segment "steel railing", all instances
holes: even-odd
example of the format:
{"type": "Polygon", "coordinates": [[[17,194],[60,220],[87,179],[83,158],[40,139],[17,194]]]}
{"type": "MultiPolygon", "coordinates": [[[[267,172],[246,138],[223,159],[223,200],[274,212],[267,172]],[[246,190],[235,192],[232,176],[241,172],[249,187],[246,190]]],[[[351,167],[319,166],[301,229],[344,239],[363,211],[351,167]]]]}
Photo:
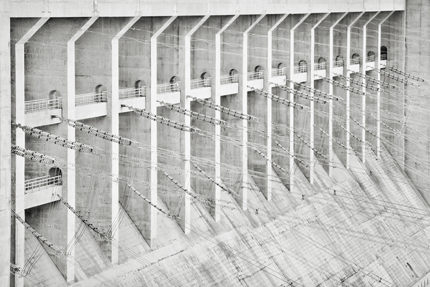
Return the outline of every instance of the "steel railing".
{"type": "Polygon", "coordinates": [[[375,62],[375,55],[370,55],[372,56],[367,56],[366,58],[366,62],[375,62]]]}
{"type": "Polygon", "coordinates": [[[411,286],[414,287],[423,287],[430,286],[430,273],[427,274],[417,282],[413,285],[411,286]]]}
{"type": "Polygon", "coordinates": [[[264,72],[265,71],[261,70],[257,72],[251,72],[247,73],[247,80],[254,80],[263,79],[264,77],[264,72]]]}
{"type": "Polygon", "coordinates": [[[203,79],[195,79],[191,80],[191,89],[196,89],[206,87],[211,87],[212,83],[212,82],[211,78],[207,78],[203,79]]]}
{"type": "Polygon", "coordinates": [[[356,64],[360,64],[360,58],[354,58],[356,59],[352,58],[350,60],[350,64],[352,65],[356,64]]]}
{"type": "Polygon", "coordinates": [[[334,67],[344,67],[344,61],[343,59],[341,60],[335,60],[333,64],[334,67]]]}
{"type": "Polygon", "coordinates": [[[139,97],[145,97],[146,95],[146,88],[144,85],[143,87],[137,88],[130,88],[120,89],[119,92],[119,99],[123,99],[139,97]]]}
{"type": "Polygon", "coordinates": [[[61,97],[56,99],[46,99],[27,101],[25,103],[25,113],[30,113],[39,111],[43,110],[56,109],[61,109],[62,107],[62,101],[61,97]]]}
{"type": "Polygon", "coordinates": [[[97,93],[93,92],[95,93],[82,94],[76,95],[75,100],[75,106],[78,106],[91,104],[98,103],[107,102],[107,92],[103,91],[105,92],[97,93]]]}
{"type": "Polygon", "coordinates": [[[238,83],[239,81],[239,74],[234,74],[236,75],[225,75],[221,76],[221,85],[229,84],[234,83],[238,83]]]}
{"type": "Polygon", "coordinates": [[[276,68],[272,69],[272,74],[271,72],[272,77],[279,76],[285,76],[286,74],[286,67],[282,67],[284,68],[276,68]]]}
{"type": "Polygon", "coordinates": [[[380,59],[383,60],[387,60],[387,54],[381,54],[380,59]]]}
{"type": "Polygon", "coordinates": [[[314,70],[326,70],[326,62],[321,62],[323,63],[314,63],[314,70]]]}
{"type": "Polygon", "coordinates": [[[301,65],[299,66],[295,66],[294,68],[294,72],[297,73],[307,73],[307,65],[301,65]]]}
{"type": "Polygon", "coordinates": [[[35,190],[39,190],[44,187],[47,187],[55,185],[62,185],[62,177],[61,175],[55,176],[51,176],[47,175],[49,176],[45,176],[32,179],[28,180],[25,181],[25,193],[30,193],[34,191],[35,190]]]}
{"type": "Polygon", "coordinates": [[[157,93],[159,94],[168,93],[179,92],[180,90],[180,82],[177,82],[173,83],[168,83],[158,84],[157,87],[157,93]]]}

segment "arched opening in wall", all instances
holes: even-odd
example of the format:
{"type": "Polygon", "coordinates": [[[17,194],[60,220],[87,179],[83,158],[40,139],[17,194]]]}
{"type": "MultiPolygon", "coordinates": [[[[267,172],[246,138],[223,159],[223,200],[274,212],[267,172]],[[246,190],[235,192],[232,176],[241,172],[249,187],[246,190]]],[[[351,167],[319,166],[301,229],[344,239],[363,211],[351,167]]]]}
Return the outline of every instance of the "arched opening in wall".
{"type": "Polygon", "coordinates": [[[360,64],[360,55],[358,53],[354,53],[351,58],[351,64],[360,64]]]}
{"type": "Polygon", "coordinates": [[[337,67],[343,67],[344,65],[344,59],[341,55],[337,55],[339,56],[336,56],[334,66],[337,67]]]}
{"type": "Polygon", "coordinates": [[[326,70],[326,64],[327,62],[325,58],[324,57],[320,57],[318,60],[318,64],[316,68],[316,70],[326,70]]]}
{"type": "Polygon", "coordinates": [[[375,53],[373,51],[369,51],[367,54],[367,62],[374,62],[375,60],[375,53]]]}
{"type": "Polygon", "coordinates": [[[49,94],[49,98],[48,105],[49,109],[61,109],[62,107],[62,97],[60,93],[56,90],[52,90],[49,94]]]}
{"type": "Polygon", "coordinates": [[[283,76],[287,73],[285,73],[286,69],[286,65],[282,62],[278,64],[277,67],[276,73],[273,73],[272,76],[283,76]]]}
{"type": "Polygon", "coordinates": [[[239,81],[239,74],[237,70],[235,69],[231,69],[229,72],[229,82],[232,83],[238,83],[239,81]]]}
{"type": "Polygon", "coordinates": [[[48,171],[49,175],[49,184],[52,185],[61,185],[62,183],[62,171],[60,168],[56,167],[53,167],[48,171]]]}
{"type": "Polygon", "coordinates": [[[264,71],[260,65],[258,65],[254,68],[254,72],[253,79],[263,79],[264,75],[263,77],[263,71],[264,71]]]}
{"type": "Polygon", "coordinates": [[[298,64],[298,73],[306,73],[307,71],[307,62],[304,60],[300,60],[298,64]]]}
{"type": "Polygon", "coordinates": [[[207,72],[203,72],[200,76],[203,88],[204,87],[210,87],[211,85],[211,75],[207,72]]]}
{"type": "Polygon", "coordinates": [[[388,56],[387,47],[385,46],[381,46],[380,51],[380,59],[383,60],[387,60],[387,54],[388,56]]]}
{"type": "Polygon", "coordinates": [[[134,85],[135,91],[135,96],[138,97],[145,97],[146,95],[146,83],[142,80],[137,80],[134,85]]]}
{"type": "Polygon", "coordinates": [[[100,84],[95,87],[94,103],[95,102],[107,102],[107,88],[100,84]]]}
{"type": "Polygon", "coordinates": [[[181,79],[179,77],[175,76],[174,76],[172,77],[171,77],[169,81],[171,89],[171,92],[178,92],[180,91],[180,87],[181,79]]]}

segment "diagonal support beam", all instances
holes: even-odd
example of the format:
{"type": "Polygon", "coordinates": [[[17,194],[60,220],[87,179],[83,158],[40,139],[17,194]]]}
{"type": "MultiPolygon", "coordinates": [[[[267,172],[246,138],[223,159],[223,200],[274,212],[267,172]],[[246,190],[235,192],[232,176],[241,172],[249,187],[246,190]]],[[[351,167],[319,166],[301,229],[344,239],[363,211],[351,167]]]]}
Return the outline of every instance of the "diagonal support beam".
{"type": "MultiPolygon", "coordinates": [[[[333,173],[334,152],[333,145],[333,100],[331,97],[329,100],[329,133],[328,137],[329,145],[329,176],[332,177],[333,173]]],[[[341,15],[339,19],[333,23],[330,27],[329,34],[329,75],[328,74],[329,79],[333,79],[333,70],[334,48],[334,29],[340,22],[340,21],[344,19],[349,12],[345,12],[345,13],[341,15]]],[[[332,81],[329,85],[329,94],[333,96],[334,85],[332,81]]]]}
{"type": "MultiPolygon", "coordinates": [[[[290,164],[289,162],[290,170],[290,193],[296,192],[294,190],[294,166],[295,162],[294,160],[295,154],[294,137],[295,139],[294,120],[294,94],[292,91],[294,88],[294,83],[291,81],[289,85],[291,90],[290,95],[290,99],[291,105],[289,109],[290,123],[290,136],[289,134],[290,140],[290,164]]],[[[290,69],[289,74],[290,80],[294,72],[294,46],[295,30],[310,16],[310,12],[302,17],[298,23],[291,28],[290,33],[290,69]]]]}
{"type": "MultiPolygon", "coordinates": [[[[15,45],[15,98],[16,102],[15,117],[16,123],[20,123],[21,125],[25,125],[25,50],[25,45],[33,36],[49,19],[49,17],[44,17],[39,19],[21,39],[15,45]]],[[[15,193],[16,201],[15,212],[21,217],[25,219],[24,185],[25,179],[25,159],[22,157],[15,157],[15,193]]],[[[25,227],[20,224],[16,224],[15,241],[15,265],[24,266],[25,260],[25,227]]],[[[21,147],[25,148],[25,133],[21,130],[16,130],[16,139],[15,144],[21,147]]],[[[15,286],[18,287],[24,286],[24,277],[15,276],[15,286]]]]}
{"type": "MultiPolygon", "coordinates": [[[[184,92],[180,96],[181,107],[189,111],[191,110],[191,100],[188,96],[191,91],[191,37],[206,21],[211,16],[206,15],[185,35],[185,51],[184,59],[185,57],[184,70],[185,75],[184,92]]],[[[191,191],[191,167],[190,163],[191,157],[191,135],[190,131],[184,131],[184,142],[182,143],[181,152],[184,156],[183,167],[183,176],[182,180],[184,189],[191,191]]],[[[185,234],[189,234],[191,230],[191,197],[189,193],[184,193],[184,207],[180,216],[182,218],[181,227],[185,234]]],[[[184,115],[184,122],[185,126],[191,126],[191,120],[189,115],[184,115]]],[[[215,205],[219,205],[219,201],[215,201],[215,205]]]]}
{"type": "MultiPolygon", "coordinates": [[[[119,135],[119,57],[119,40],[142,16],[137,15],[128,22],[118,33],[112,40],[112,92],[110,100],[108,104],[108,109],[110,112],[112,118],[111,125],[111,132],[116,135],[119,135]]],[[[111,143],[112,153],[112,168],[111,172],[112,176],[111,180],[112,190],[111,205],[112,203],[112,221],[118,217],[119,209],[119,187],[117,178],[119,177],[119,145],[116,141],[111,143]]],[[[118,264],[119,260],[119,251],[118,246],[120,229],[119,228],[114,232],[112,234],[112,243],[111,260],[112,264],[118,264]]],[[[114,223],[112,222],[112,227],[114,223]]]]}
{"type": "MultiPolygon", "coordinates": [[[[314,91],[312,90],[310,93],[311,102],[310,100],[310,148],[310,184],[314,184],[314,167],[315,155],[314,151],[315,147],[314,141],[315,131],[314,127],[315,117],[315,104],[312,99],[314,96],[314,91]]],[[[314,89],[315,85],[314,81],[315,67],[314,63],[315,53],[315,30],[331,13],[326,13],[311,29],[311,46],[310,59],[311,63],[310,72],[311,70],[310,77],[310,88],[314,89]]]]}
{"type": "MultiPolygon", "coordinates": [[[[346,154],[346,168],[349,169],[350,165],[350,155],[352,151],[351,149],[350,138],[350,132],[351,134],[350,126],[350,93],[349,88],[346,92],[346,145],[347,149],[346,154]]],[[[350,71],[351,61],[351,28],[365,12],[361,12],[348,26],[347,29],[347,50],[346,54],[347,58],[346,63],[347,63],[346,68],[346,78],[347,76],[346,85],[348,87],[350,87],[350,82],[349,78],[351,73],[350,71]]]]}

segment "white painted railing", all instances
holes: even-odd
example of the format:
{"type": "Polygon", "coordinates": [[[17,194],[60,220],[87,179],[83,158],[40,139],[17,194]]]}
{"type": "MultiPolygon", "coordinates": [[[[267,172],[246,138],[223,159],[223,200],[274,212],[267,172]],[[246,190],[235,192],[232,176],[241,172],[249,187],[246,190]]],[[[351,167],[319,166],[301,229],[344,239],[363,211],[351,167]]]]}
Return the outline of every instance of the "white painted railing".
{"type": "Polygon", "coordinates": [[[49,176],[45,176],[32,179],[28,180],[25,181],[25,193],[30,193],[36,190],[38,190],[45,187],[56,185],[62,185],[62,177],[61,175],[55,176],[51,176],[47,175],[49,176]]]}
{"type": "Polygon", "coordinates": [[[250,80],[254,80],[263,79],[264,77],[264,72],[265,71],[261,70],[257,72],[249,72],[247,75],[247,79],[250,80]]]}
{"type": "Polygon", "coordinates": [[[371,56],[366,57],[366,62],[375,62],[375,55],[371,55],[371,56]]]}
{"type": "Polygon", "coordinates": [[[62,107],[62,101],[61,97],[56,99],[46,99],[27,101],[25,103],[25,113],[30,113],[39,111],[43,110],[54,109],[61,109],[62,107]]]}
{"type": "Polygon", "coordinates": [[[157,87],[157,93],[159,94],[168,93],[179,92],[180,90],[180,82],[177,82],[173,83],[168,83],[158,84],[157,87]]]}
{"type": "Polygon", "coordinates": [[[356,58],[356,59],[351,58],[350,62],[352,66],[353,65],[356,64],[360,64],[360,58],[356,58]]]}
{"type": "Polygon", "coordinates": [[[271,72],[272,77],[281,76],[285,76],[286,74],[286,67],[282,67],[284,68],[276,68],[272,69],[272,74],[271,72]]]}
{"type": "Polygon", "coordinates": [[[195,79],[191,80],[191,89],[196,89],[206,87],[211,87],[212,81],[212,79],[210,78],[207,78],[203,79],[195,79]]]}
{"type": "Polygon", "coordinates": [[[344,61],[343,59],[341,60],[335,60],[333,66],[336,67],[343,67],[344,65],[344,61]]]}
{"type": "Polygon", "coordinates": [[[130,88],[120,89],[119,92],[119,99],[123,99],[139,97],[145,97],[146,95],[146,88],[144,85],[143,87],[137,88],[130,88]]]}
{"type": "Polygon", "coordinates": [[[326,62],[321,62],[323,63],[314,63],[314,70],[326,70],[326,62]]]}
{"type": "Polygon", "coordinates": [[[307,65],[301,65],[299,66],[295,66],[294,69],[294,73],[307,73],[307,65]]]}
{"type": "Polygon", "coordinates": [[[427,274],[416,283],[413,285],[411,286],[414,287],[423,287],[430,286],[430,273],[427,274]]]}
{"type": "Polygon", "coordinates": [[[98,93],[92,92],[94,93],[82,94],[76,95],[75,100],[75,106],[78,106],[91,104],[98,103],[107,102],[107,92],[103,91],[105,92],[98,93]]]}
{"type": "Polygon", "coordinates": [[[234,83],[238,83],[239,81],[239,74],[234,74],[236,75],[225,75],[221,76],[221,85],[229,84],[234,83]]]}

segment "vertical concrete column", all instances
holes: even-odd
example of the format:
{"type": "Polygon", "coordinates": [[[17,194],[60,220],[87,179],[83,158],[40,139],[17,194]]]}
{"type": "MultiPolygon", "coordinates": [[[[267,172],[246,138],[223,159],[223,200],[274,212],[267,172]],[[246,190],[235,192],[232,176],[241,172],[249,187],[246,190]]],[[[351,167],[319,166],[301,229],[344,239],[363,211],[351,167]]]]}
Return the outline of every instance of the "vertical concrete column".
{"type": "MultiPolygon", "coordinates": [[[[185,57],[184,69],[184,91],[181,95],[180,102],[182,107],[188,110],[191,110],[191,101],[189,97],[191,90],[191,37],[206,21],[211,15],[206,15],[185,35],[185,52],[184,59],[185,57]]],[[[183,177],[182,179],[184,188],[190,191],[191,189],[191,167],[190,163],[191,157],[191,135],[189,131],[184,131],[184,142],[181,141],[181,151],[184,155],[183,170],[183,177]]],[[[184,196],[184,207],[181,211],[180,217],[182,218],[181,227],[185,234],[190,233],[191,224],[190,220],[191,216],[190,212],[191,208],[191,197],[187,192],[184,196]]],[[[187,126],[191,126],[191,121],[190,116],[184,114],[184,124],[187,126]]],[[[216,125],[215,129],[219,129],[219,125],[216,125]]],[[[219,201],[214,201],[217,206],[219,201]]]]}
{"type": "MultiPolygon", "coordinates": [[[[67,96],[62,100],[63,117],[70,119],[75,119],[75,43],[91,26],[98,18],[98,16],[94,16],[87,21],[81,28],[67,43],[67,96]]],[[[67,156],[66,160],[67,162],[66,173],[67,178],[65,181],[67,185],[67,196],[66,200],[71,206],[75,208],[76,198],[76,174],[75,170],[76,154],[75,150],[67,149],[67,156]]],[[[67,212],[67,242],[73,242],[75,235],[75,230],[76,216],[69,209],[67,212]]],[[[68,282],[73,282],[75,275],[75,271],[73,259],[68,259],[66,273],[68,282]]],[[[75,142],[75,129],[67,125],[67,139],[75,142]]],[[[71,255],[67,258],[75,258],[75,250],[73,246],[68,252],[71,255]]]]}
{"type": "MultiPolygon", "coordinates": [[[[294,101],[294,93],[290,92],[290,100],[291,104],[289,109],[290,115],[290,165],[289,163],[290,169],[290,192],[293,192],[294,186],[294,159],[295,155],[294,142],[295,137],[294,130],[294,109],[293,105],[294,101]]],[[[302,17],[298,23],[291,28],[290,33],[290,56],[289,54],[290,60],[290,72],[289,74],[291,78],[294,73],[294,38],[295,30],[310,16],[310,12],[302,17]]],[[[294,89],[294,84],[291,80],[290,85],[290,89],[294,89]]]]}
{"type": "MultiPolygon", "coordinates": [[[[215,76],[212,88],[212,101],[217,105],[221,106],[221,34],[241,15],[236,14],[227,22],[215,36],[215,76]]],[[[247,181],[248,183],[247,150],[246,146],[247,140],[247,121],[242,121],[243,134],[241,143],[243,147],[241,156],[242,158],[242,169],[243,175],[242,179],[241,200],[239,204],[243,210],[247,210],[247,181]]],[[[221,131],[218,124],[215,128],[215,174],[220,176],[220,156],[220,149],[221,145],[220,140],[221,131]]],[[[216,204],[214,212],[214,217],[215,221],[220,221],[220,206],[216,204]]],[[[214,202],[219,202],[221,189],[216,184],[215,190],[214,202]]],[[[217,110],[215,112],[215,119],[220,120],[221,118],[221,112],[217,110]]],[[[247,107],[247,102],[242,103],[242,112],[246,113],[247,107]]],[[[219,178],[214,180],[221,180],[219,178]]]]}
{"type": "MultiPolygon", "coordinates": [[[[173,15],[159,30],[155,32],[151,39],[151,85],[149,97],[150,97],[149,101],[150,105],[149,109],[150,113],[157,115],[157,104],[156,100],[157,94],[157,46],[157,39],[162,32],[178,17],[173,15]]],[[[150,144],[151,156],[150,160],[151,164],[150,181],[150,194],[149,199],[153,204],[157,205],[157,187],[158,183],[157,168],[158,155],[157,148],[158,148],[157,141],[157,121],[151,121],[150,125],[151,135],[150,144]]],[[[151,246],[157,235],[157,210],[151,207],[149,210],[149,233],[147,238],[151,246]]]]}
{"type": "MultiPolygon", "coordinates": [[[[352,151],[351,149],[350,142],[350,92],[348,89],[346,92],[346,145],[347,149],[346,160],[346,168],[349,169],[350,165],[350,155],[352,151]]],[[[350,71],[351,61],[351,28],[365,12],[362,12],[348,25],[347,30],[347,45],[346,58],[347,56],[346,63],[347,63],[346,68],[346,72],[344,73],[347,77],[346,84],[347,87],[350,87],[350,82],[349,78],[351,73],[350,71]]]]}
{"type": "MultiPolygon", "coordinates": [[[[28,40],[48,21],[49,17],[43,17],[15,44],[15,68],[16,78],[15,117],[15,122],[25,126],[25,54],[25,45],[28,40]]],[[[21,157],[16,157],[15,176],[15,211],[21,218],[25,219],[25,204],[24,200],[25,182],[25,159],[21,157]]],[[[25,229],[23,225],[16,220],[15,245],[15,265],[24,266],[25,258],[25,229]]],[[[16,145],[25,148],[25,132],[17,128],[16,133],[16,145]]],[[[24,277],[15,277],[15,286],[19,287],[24,285],[24,277]]]]}
{"type": "MultiPolygon", "coordinates": [[[[112,89],[111,98],[108,102],[108,114],[110,110],[112,118],[111,125],[112,134],[119,135],[119,62],[119,39],[141,18],[140,14],[128,22],[125,26],[112,40],[112,89]]],[[[112,168],[111,172],[112,176],[112,220],[118,217],[119,210],[119,187],[118,183],[119,171],[119,144],[112,141],[112,168]]],[[[111,261],[113,264],[117,264],[119,259],[119,252],[118,248],[119,236],[119,227],[112,235],[112,254],[111,261]]]]}
{"type": "MultiPolygon", "coordinates": [[[[248,113],[248,53],[249,33],[265,16],[265,14],[261,14],[243,33],[242,52],[242,59],[241,76],[239,82],[239,95],[242,99],[242,113],[248,113]]],[[[249,143],[247,128],[248,130],[248,120],[242,119],[243,132],[243,153],[246,153],[246,157],[242,154],[244,161],[243,163],[248,165],[246,172],[248,173],[249,165],[252,157],[249,157],[248,152],[248,141],[249,143]]],[[[266,189],[262,191],[266,198],[266,199],[270,200],[271,187],[271,166],[270,161],[266,161],[266,189]]],[[[269,158],[269,154],[266,155],[271,161],[271,156],[269,158]]],[[[267,86],[263,87],[266,88],[267,86]]]]}
{"type": "MultiPolygon", "coordinates": [[[[273,39],[272,35],[274,30],[288,17],[289,13],[284,15],[268,30],[267,37],[267,54],[265,74],[264,81],[264,90],[272,94],[272,89],[273,85],[271,83],[272,72],[273,50],[273,39]]],[[[272,162],[272,140],[273,142],[272,133],[272,124],[273,120],[272,105],[272,99],[267,96],[267,105],[266,109],[267,117],[267,139],[266,143],[267,147],[267,156],[272,162]]],[[[272,171],[271,162],[267,161],[267,200],[271,200],[272,194],[272,171]]]]}
{"type": "MultiPolygon", "coordinates": [[[[333,101],[331,98],[329,101],[329,139],[328,137],[329,145],[329,176],[331,177],[333,173],[333,162],[334,158],[333,139],[333,101]]],[[[334,48],[334,29],[336,25],[338,25],[341,20],[344,19],[348,12],[343,13],[339,19],[333,23],[330,27],[329,34],[329,64],[328,75],[327,75],[329,79],[333,79],[333,70],[334,48]]],[[[333,95],[334,90],[333,83],[329,83],[329,95],[333,95]]]]}
{"type": "MultiPolygon", "coordinates": [[[[363,43],[362,50],[363,60],[362,62],[361,73],[366,76],[366,68],[367,52],[366,54],[367,48],[367,25],[381,12],[377,11],[363,26],[363,40],[362,45],[363,43]]],[[[362,95],[362,127],[363,125],[362,132],[362,159],[363,163],[365,163],[366,157],[366,95],[362,95]]],[[[365,85],[366,83],[366,79],[362,77],[363,88],[362,86],[362,90],[365,94],[367,90],[365,85]]]]}
{"type": "MultiPolygon", "coordinates": [[[[315,104],[312,99],[314,95],[313,90],[310,93],[311,102],[310,100],[310,180],[309,178],[311,184],[314,184],[314,163],[315,159],[314,148],[315,148],[314,144],[315,128],[314,130],[315,114],[315,104]]],[[[311,29],[311,42],[310,61],[311,59],[310,68],[310,76],[309,74],[310,82],[310,87],[313,89],[315,86],[314,80],[315,67],[314,63],[315,53],[315,29],[328,17],[330,13],[326,13],[311,29]]]]}
{"type": "MultiPolygon", "coordinates": [[[[377,157],[379,157],[380,159],[381,153],[381,123],[380,125],[381,119],[381,111],[380,113],[381,105],[381,93],[380,91],[381,87],[380,82],[381,78],[381,74],[379,72],[375,74],[378,81],[377,88],[377,107],[376,105],[377,113],[377,124],[376,122],[377,127],[376,131],[377,137],[376,141],[377,143],[376,152],[377,150],[377,157]]],[[[378,25],[378,33],[376,58],[377,58],[375,63],[376,67],[376,69],[380,69],[381,56],[380,51],[382,44],[381,45],[382,39],[382,24],[389,19],[394,12],[395,11],[391,11],[378,25]]]]}
{"type": "Polygon", "coordinates": [[[11,89],[10,82],[11,78],[10,53],[10,29],[9,0],[0,3],[0,135],[1,133],[0,147],[0,231],[0,287],[10,287],[10,281],[11,243],[11,175],[11,95],[11,89]]]}

